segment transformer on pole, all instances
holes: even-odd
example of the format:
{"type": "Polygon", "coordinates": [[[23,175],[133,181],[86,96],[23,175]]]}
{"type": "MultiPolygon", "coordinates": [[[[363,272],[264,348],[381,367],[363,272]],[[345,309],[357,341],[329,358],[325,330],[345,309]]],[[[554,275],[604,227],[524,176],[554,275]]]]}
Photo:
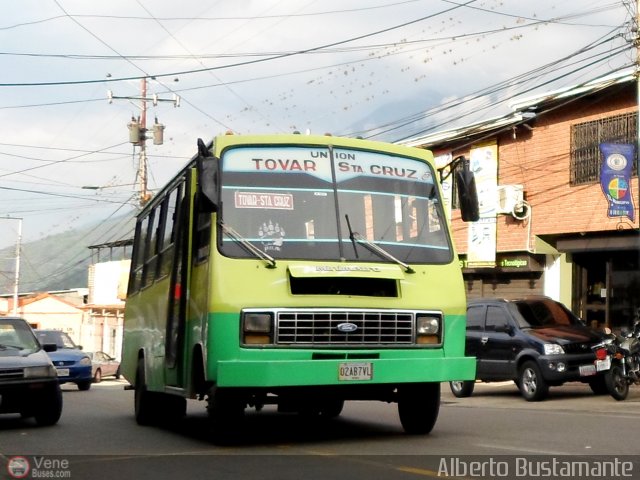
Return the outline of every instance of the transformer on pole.
{"type": "MultiPolygon", "coordinates": [[[[137,97],[127,96],[114,96],[110,89],[107,93],[109,103],[112,103],[113,99],[125,99],[131,101],[139,101],[141,113],[137,119],[134,115],[127,125],[129,132],[129,142],[140,149],[139,155],[138,172],[139,205],[142,207],[151,199],[151,194],[148,190],[147,183],[147,157],[146,153],[147,127],[146,114],[147,116],[147,102],[151,102],[155,106],[160,102],[172,102],[176,108],[180,105],[180,97],[176,95],[171,99],[160,99],[156,93],[151,97],[147,97],[147,77],[141,79],[141,96],[137,97]]],[[[163,141],[165,125],[159,123],[156,117],[152,130],[153,145],[162,145],[163,141]]]]}

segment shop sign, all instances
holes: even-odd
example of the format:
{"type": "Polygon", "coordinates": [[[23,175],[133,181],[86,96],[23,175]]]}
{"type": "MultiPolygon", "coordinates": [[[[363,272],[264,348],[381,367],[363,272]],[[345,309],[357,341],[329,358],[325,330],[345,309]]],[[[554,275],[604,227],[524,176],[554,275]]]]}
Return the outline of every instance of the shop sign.
{"type": "MultiPolygon", "coordinates": [[[[507,272],[522,271],[543,271],[543,266],[537,258],[526,255],[511,255],[509,256],[498,256],[496,259],[495,268],[498,270],[507,272]]],[[[461,269],[467,269],[482,268],[477,265],[469,262],[466,256],[459,256],[459,264],[461,269]]],[[[495,265],[486,265],[486,267],[492,268],[495,265]]]]}

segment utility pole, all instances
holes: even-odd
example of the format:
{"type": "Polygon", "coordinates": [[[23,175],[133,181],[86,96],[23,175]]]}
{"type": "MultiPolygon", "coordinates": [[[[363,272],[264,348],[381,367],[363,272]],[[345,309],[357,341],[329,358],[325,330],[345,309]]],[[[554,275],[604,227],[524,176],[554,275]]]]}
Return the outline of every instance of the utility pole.
{"type": "MultiPolygon", "coordinates": [[[[137,97],[133,96],[114,96],[111,90],[108,91],[108,99],[110,104],[115,99],[125,99],[131,101],[139,101],[140,105],[137,105],[141,112],[138,117],[132,116],[131,120],[127,125],[129,132],[129,142],[133,144],[134,148],[139,146],[138,181],[139,206],[142,207],[151,199],[151,194],[148,190],[147,155],[146,153],[147,127],[147,103],[151,101],[155,107],[160,102],[172,102],[176,108],[180,106],[180,97],[174,94],[173,99],[160,99],[156,93],[150,97],[147,96],[147,77],[141,79],[141,96],[137,97]]],[[[154,145],[162,145],[165,126],[159,123],[156,116],[152,131],[152,136],[154,145]]]]}
{"type": "Polygon", "coordinates": [[[18,226],[16,246],[15,253],[15,268],[13,296],[13,305],[12,312],[14,316],[17,316],[18,311],[19,291],[20,267],[20,255],[21,245],[22,227],[22,223],[23,219],[19,217],[14,217],[6,216],[1,219],[14,220],[18,220],[18,226]]]}

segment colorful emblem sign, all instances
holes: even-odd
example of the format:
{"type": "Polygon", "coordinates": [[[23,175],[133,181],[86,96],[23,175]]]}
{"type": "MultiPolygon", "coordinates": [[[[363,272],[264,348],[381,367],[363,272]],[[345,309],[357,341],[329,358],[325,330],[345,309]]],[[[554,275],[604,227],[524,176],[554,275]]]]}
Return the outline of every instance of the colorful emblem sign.
{"type": "Polygon", "coordinates": [[[602,190],[609,203],[607,215],[611,218],[627,216],[632,222],[636,220],[630,185],[635,149],[634,145],[630,144],[618,144],[604,143],[599,145],[603,156],[603,161],[600,174],[600,181],[602,190]]]}

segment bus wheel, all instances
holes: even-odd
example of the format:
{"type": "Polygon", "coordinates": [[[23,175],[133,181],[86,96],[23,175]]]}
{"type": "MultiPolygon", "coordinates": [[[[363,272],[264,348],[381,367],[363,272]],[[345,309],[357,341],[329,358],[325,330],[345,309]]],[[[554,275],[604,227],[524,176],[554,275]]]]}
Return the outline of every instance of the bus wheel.
{"type": "Polygon", "coordinates": [[[154,424],[156,417],[156,411],[153,399],[153,393],[147,390],[144,369],[144,359],[139,359],[137,367],[134,394],[134,400],[135,418],[137,423],[144,426],[154,424]]]}
{"type": "Polygon", "coordinates": [[[440,399],[440,383],[436,382],[429,383],[411,384],[398,386],[398,411],[401,423],[406,433],[411,434],[426,434],[430,433],[436,422],[439,413],[440,399]]]}

